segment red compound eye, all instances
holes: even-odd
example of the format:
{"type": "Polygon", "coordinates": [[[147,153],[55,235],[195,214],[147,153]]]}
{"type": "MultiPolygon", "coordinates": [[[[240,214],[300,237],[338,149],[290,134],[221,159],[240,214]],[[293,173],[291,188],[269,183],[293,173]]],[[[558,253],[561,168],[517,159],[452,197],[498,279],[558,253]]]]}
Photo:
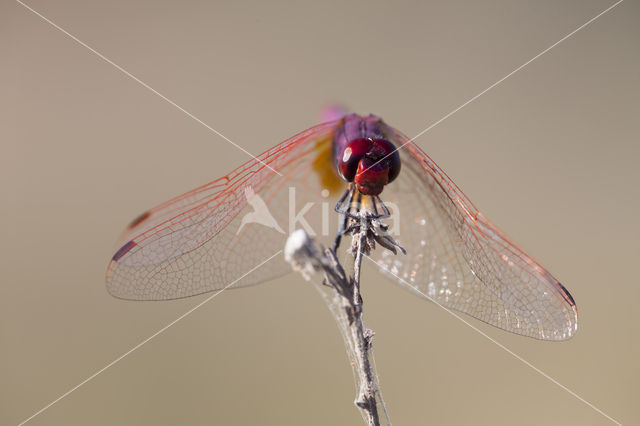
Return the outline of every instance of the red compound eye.
{"type": "Polygon", "coordinates": [[[373,146],[373,141],[369,139],[355,139],[348,143],[342,154],[337,160],[338,169],[341,175],[346,181],[351,182],[353,181],[357,172],[360,160],[365,157],[365,156],[373,146]]]}
{"type": "Polygon", "coordinates": [[[395,147],[391,142],[381,139],[355,139],[348,143],[337,163],[338,169],[342,177],[349,182],[355,182],[358,188],[363,194],[376,195],[380,193],[385,185],[393,180],[398,176],[401,166],[399,155],[395,147]]]}
{"type": "Polygon", "coordinates": [[[394,144],[384,139],[373,140],[373,147],[367,155],[367,157],[373,159],[377,166],[388,169],[388,182],[392,182],[399,174],[401,167],[401,163],[398,151],[394,144]]]}

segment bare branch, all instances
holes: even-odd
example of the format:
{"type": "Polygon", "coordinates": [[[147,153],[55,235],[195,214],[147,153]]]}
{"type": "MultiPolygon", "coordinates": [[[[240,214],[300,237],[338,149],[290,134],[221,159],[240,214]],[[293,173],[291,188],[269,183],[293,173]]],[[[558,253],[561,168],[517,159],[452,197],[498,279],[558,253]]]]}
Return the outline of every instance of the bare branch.
{"type": "Polygon", "coordinates": [[[347,276],[334,251],[323,247],[310,238],[304,230],[298,230],[291,234],[285,246],[285,259],[308,280],[313,273],[322,271],[324,275],[324,284],[334,289],[334,296],[331,300],[323,294],[342,332],[353,367],[358,389],[354,403],[360,410],[368,426],[380,425],[378,407],[380,406],[386,414],[372,361],[372,341],[375,333],[364,326],[363,319],[362,298],[360,292],[360,275],[363,255],[368,254],[375,248],[375,242],[395,253],[397,248],[405,252],[387,232],[387,227],[376,217],[363,210],[357,217],[350,219],[352,223],[348,230],[352,235],[351,251],[354,259],[353,277],[347,276]]]}

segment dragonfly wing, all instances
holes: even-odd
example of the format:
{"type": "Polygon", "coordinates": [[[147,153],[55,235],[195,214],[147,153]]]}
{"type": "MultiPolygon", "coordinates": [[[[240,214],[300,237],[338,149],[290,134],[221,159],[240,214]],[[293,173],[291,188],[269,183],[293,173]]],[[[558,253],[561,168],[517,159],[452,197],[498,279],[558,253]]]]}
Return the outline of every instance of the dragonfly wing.
{"type": "MultiPolygon", "coordinates": [[[[291,269],[279,255],[253,273],[243,276],[283,248],[287,237],[283,231],[288,225],[290,192],[294,191],[298,204],[320,198],[321,190],[327,186],[326,167],[335,122],[318,125],[287,140],[223,177],[151,209],[133,221],[123,236],[125,242],[112,258],[107,270],[106,284],[108,292],[119,298],[138,300],[162,300],[180,298],[221,289],[237,280],[233,287],[255,284],[288,273],[291,269]]],[[[321,222],[315,209],[304,217],[312,226],[321,222]]]]}
{"type": "Polygon", "coordinates": [[[511,332],[543,340],[564,340],[573,336],[577,330],[577,308],[569,292],[547,271],[512,242],[477,210],[464,194],[428,156],[405,136],[396,131],[395,138],[398,146],[407,143],[401,150],[402,170],[397,180],[390,184],[382,195],[385,202],[395,205],[400,228],[396,238],[408,251],[407,256],[396,256],[378,249],[375,254],[377,262],[394,277],[409,285],[419,293],[446,307],[461,311],[490,324],[511,332]]]}

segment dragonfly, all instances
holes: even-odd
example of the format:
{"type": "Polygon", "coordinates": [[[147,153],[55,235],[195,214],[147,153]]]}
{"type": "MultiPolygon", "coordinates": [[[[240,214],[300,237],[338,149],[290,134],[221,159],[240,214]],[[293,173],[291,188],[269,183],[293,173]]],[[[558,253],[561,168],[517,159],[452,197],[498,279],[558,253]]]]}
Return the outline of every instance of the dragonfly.
{"type": "MultiPolygon", "coordinates": [[[[121,245],[108,264],[105,287],[114,297],[132,300],[171,300],[223,289],[236,280],[231,288],[245,287],[272,280],[291,272],[291,267],[281,256],[260,266],[254,273],[245,273],[284,247],[287,236],[283,228],[301,223],[325,236],[327,203],[344,202],[346,196],[378,200],[379,206],[390,206],[399,243],[407,253],[397,256],[386,250],[374,250],[370,255],[382,273],[425,299],[468,315],[503,330],[536,339],[558,341],[569,339],[578,331],[577,305],[566,288],[549,272],[521,249],[483,215],[438,165],[410,139],[375,115],[347,114],[303,131],[238,167],[228,174],[146,211],[131,222],[121,236],[121,245]],[[268,220],[247,221],[259,211],[268,213],[268,220]]],[[[339,233],[333,245],[339,246],[339,233]]]]}

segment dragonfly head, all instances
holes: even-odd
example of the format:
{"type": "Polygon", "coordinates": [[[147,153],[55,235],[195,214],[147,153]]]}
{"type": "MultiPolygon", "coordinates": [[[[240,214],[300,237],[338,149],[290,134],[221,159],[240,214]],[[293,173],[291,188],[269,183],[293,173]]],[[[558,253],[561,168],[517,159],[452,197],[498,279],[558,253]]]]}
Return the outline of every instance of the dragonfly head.
{"type": "Polygon", "coordinates": [[[390,142],[384,139],[376,139],[362,138],[350,141],[337,160],[337,167],[342,178],[348,182],[354,182],[358,190],[365,195],[377,195],[381,193],[385,185],[391,182],[398,176],[401,166],[400,158],[395,146],[390,142]]]}

